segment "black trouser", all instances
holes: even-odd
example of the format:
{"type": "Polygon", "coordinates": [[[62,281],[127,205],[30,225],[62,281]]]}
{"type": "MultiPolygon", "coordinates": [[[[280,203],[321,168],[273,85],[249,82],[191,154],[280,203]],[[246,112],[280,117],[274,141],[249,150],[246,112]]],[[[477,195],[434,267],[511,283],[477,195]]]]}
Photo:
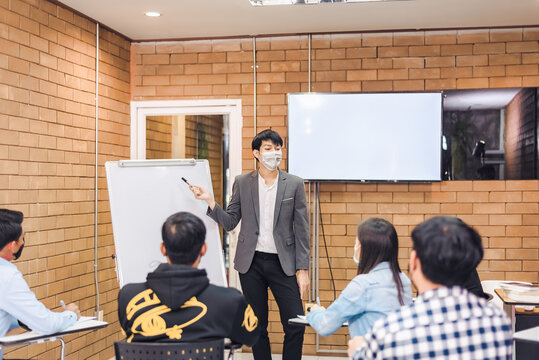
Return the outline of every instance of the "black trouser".
{"type": "Polygon", "coordinates": [[[302,347],[305,327],[288,325],[288,319],[294,318],[298,315],[303,315],[303,308],[296,276],[287,276],[283,271],[277,254],[256,252],[250,268],[245,274],[240,274],[240,280],[245,298],[252,307],[257,317],[260,330],[260,337],[258,341],[253,347],[253,353],[255,360],[271,360],[271,349],[267,330],[268,322],[268,287],[270,288],[279,308],[281,321],[284,331],[283,360],[300,360],[302,355],[302,347]]]}

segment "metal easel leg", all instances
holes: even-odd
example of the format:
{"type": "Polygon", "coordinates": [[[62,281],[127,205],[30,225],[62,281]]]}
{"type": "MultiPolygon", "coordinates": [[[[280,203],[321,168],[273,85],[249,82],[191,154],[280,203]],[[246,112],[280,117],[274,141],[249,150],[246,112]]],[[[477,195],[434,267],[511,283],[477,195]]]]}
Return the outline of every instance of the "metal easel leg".
{"type": "Polygon", "coordinates": [[[58,341],[60,341],[61,345],[61,355],[60,359],[63,360],[64,360],[65,356],[65,342],[62,337],[58,337],[58,341]]]}
{"type": "MultiPolygon", "coordinates": [[[[511,315],[512,333],[514,334],[516,330],[516,306],[512,305],[511,308],[511,315]]],[[[513,348],[512,359],[515,360],[516,360],[516,342],[514,338],[513,341],[513,348]]]]}

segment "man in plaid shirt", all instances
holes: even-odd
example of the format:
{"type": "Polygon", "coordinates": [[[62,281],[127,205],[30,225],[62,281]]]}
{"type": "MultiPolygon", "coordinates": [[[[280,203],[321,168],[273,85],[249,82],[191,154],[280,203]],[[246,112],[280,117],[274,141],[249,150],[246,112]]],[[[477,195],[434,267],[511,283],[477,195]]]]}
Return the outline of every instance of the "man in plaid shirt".
{"type": "Polygon", "coordinates": [[[413,249],[410,255],[409,274],[420,295],[413,304],[406,306],[375,323],[371,331],[363,337],[354,337],[349,343],[349,354],[353,360],[366,359],[422,359],[426,358],[447,359],[510,359],[512,352],[512,336],[510,322],[502,310],[458,286],[463,284],[482,259],[483,251],[481,239],[478,233],[459,219],[450,217],[435,217],[417,226],[412,233],[413,249]]]}

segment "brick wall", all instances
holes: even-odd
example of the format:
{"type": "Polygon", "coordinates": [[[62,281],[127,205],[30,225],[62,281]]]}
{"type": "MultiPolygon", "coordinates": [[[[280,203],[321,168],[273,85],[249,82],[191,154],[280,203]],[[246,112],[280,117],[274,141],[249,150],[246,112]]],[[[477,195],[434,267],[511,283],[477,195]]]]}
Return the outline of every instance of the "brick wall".
{"type": "MultiPolygon", "coordinates": [[[[479,269],[481,279],[505,279],[538,281],[539,261],[539,181],[462,181],[421,184],[382,184],[324,183],[321,187],[322,210],[329,255],[339,292],[356,273],[351,258],[357,223],[366,217],[381,216],[394,223],[400,236],[401,248],[399,256],[403,269],[407,269],[407,260],[411,245],[410,232],[417,223],[437,214],[457,215],[476,227],[483,237],[486,252],[479,269]]],[[[322,92],[417,91],[433,91],[453,89],[539,86],[539,28],[513,29],[379,33],[342,35],[316,35],[312,37],[312,91],[322,92]]],[[[240,98],[243,105],[243,170],[247,171],[254,167],[249,144],[254,132],[252,39],[132,44],[132,100],[240,98]]],[[[286,137],[286,93],[308,91],[308,36],[257,39],[257,114],[258,130],[271,127],[286,137]]],[[[270,337],[274,343],[273,352],[281,353],[282,332],[276,306],[272,301],[270,316],[270,337]]],[[[321,300],[326,306],[333,297],[326,259],[320,258],[321,300]]],[[[321,349],[346,348],[346,330],[321,341],[321,349]]],[[[309,329],[306,335],[304,354],[314,354],[315,336],[309,329]]]]}
{"type": "MultiPolygon", "coordinates": [[[[26,246],[22,258],[15,263],[36,295],[49,309],[60,310],[59,301],[76,302],[84,315],[92,315],[96,305],[93,268],[95,137],[95,76],[96,24],[47,1],[29,0],[0,1],[0,206],[22,211],[25,215],[26,246]]],[[[109,359],[113,354],[112,343],[120,338],[116,312],[117,282],[112,260],[113,242],[103,168],[104,161],[129,157],[129,41],[102,29],[100,33],[99,160],[99,237],[98,260],[101,309],[111,326],[102,330],[67,336],[66,359],[109,359]]],[[[22,347],[7,352],[7,358],[51,359],[60,357],[60,348],[57,342],[22,347]]]]}
{"type": "Polygon", "coordinates": [[[146,119],[146,159],[172,159],[172,132],[173,116],[148,116],[146,119]]]}

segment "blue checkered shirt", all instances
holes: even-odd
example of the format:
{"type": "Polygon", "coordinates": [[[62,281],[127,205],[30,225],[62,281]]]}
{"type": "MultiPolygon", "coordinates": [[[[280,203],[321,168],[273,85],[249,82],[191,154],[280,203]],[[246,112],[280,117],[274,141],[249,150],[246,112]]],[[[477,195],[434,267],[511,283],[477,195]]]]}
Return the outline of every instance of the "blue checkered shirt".
{"type": "Polygon", "coordinates": [[[459,287],[443,287],[422,293],[414,303],[388,315],[385,319],[381,319],[374,324],[372,330],[365,335],[365,343],[354,352],[353,360],[366,359],[423,359],[427,358],[446,359],[510,359],[512,352],[512,335],[510,321],[502,310],[459,287]]]}

